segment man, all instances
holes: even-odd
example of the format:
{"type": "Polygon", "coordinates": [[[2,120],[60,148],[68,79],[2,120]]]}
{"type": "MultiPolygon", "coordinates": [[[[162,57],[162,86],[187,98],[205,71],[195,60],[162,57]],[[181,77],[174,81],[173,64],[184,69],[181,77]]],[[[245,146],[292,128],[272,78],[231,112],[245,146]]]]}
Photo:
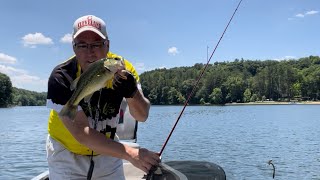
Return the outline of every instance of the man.
{"type": "Polygon", "coordinates": [[[143,148],[137,149],[127,146],[117,142],[116,127],[119,116],[119,109],[123,98],[126,98],[131,114],[135,119],[142,122],[146,120],[148,116],[150,105],[149,101],[143,95],[139,81],[139,77],[132,65],[127,60],[123,60],[125,69],[119,71],[114,75],[114,79],[108,81],[106,87],[94,93],[89,102],[81,101],[78,107],[77,113],[74,120],[64,117],[58,115],[64,104],[69,100],[73,93],[70,89],[71,83],[83,72],[87,70],[90,64],[105,57],[114,58],[118,56],[109,52],[109,47],[110,43],[107,35],[106,26],[103,20],[93,15],[89,15],[78,18],[74,23],[73,42],[73,48],[75,55],[65,62],[55,67],[49,79],[48,84],[47,107],[51,108],[48,126],[47,153],[47,157],[49,168],[49,180],[74,179],[83,179],[87,178],[100,179],[124,179],[123,168],[121,159],[125,159],[144,172],[148,172],[152,166],[158,165],[160,158],[156,153],[143,148]]]}

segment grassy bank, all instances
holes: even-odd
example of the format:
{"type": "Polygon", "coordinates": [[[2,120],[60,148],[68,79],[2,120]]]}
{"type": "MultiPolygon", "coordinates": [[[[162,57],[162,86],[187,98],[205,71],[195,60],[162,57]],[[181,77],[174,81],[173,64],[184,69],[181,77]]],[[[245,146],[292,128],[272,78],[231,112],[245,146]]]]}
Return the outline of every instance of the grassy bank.
{"type": "Polygon", "coordinates": [[[228,103],[224,105],[286,105],[293,104],[291,105],[298,104],[315,105],[320,105],[320,101],[298,101],[286,102],[270,101],[256,101],[256,102],[240,103],[228,103]]]}

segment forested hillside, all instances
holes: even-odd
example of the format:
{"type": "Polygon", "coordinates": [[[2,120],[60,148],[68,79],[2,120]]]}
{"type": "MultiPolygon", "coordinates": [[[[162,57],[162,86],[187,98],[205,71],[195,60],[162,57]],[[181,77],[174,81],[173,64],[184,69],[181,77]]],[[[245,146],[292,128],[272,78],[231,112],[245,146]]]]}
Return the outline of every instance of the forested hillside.
{"type": "Polygon", "coordinates": [[[38,106],[45,105],[46,101],[46,93],[44,92],[40,93],[38,92],[30,91],[13,87],[9,77],[7,75],[0,73],[0,107],[21,106],[38,106]]]}
{"type": "MultiPolygon", "coordinates": [[[[320,60],[319,56],[311,56],[295,60],[287,60],[283,61],[267,60],[263,61],[259,60],[251,60],[237,59],[232,62],[217,62],[210,64],[199,84],[195,93],[189,104],[223,104],[233,102],[249,102],[269,100],[279,101],[300,100],[320,100],[320,60]]],[[[158,69],[140,74],[141,81],[145,95],[149,98],[152,104],[182,104],[190,93],[197,78],[205,65],[203,64],[196,64],[192,67],[180,67],[168,69],[158,69]]]]}

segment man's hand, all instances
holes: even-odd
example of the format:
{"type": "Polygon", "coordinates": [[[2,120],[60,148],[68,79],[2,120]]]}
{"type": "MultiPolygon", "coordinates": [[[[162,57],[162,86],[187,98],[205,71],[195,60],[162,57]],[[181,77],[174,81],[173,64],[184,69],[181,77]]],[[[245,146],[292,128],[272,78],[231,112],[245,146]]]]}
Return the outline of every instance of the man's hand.
{"type": "Polygon", "coordinates": [[[119,71],[115,74],[113,82],[113,88],[118,91],[126,98],[132,98],[137,91],[137,85],[135,77],[129,72],[126,70],[122,70],[120,71],[119,71]]]}
{"type": "Polygon", "coordinates": [[[154,166],[158,166],[158,165],[160,162],[161,161],[159,155],[156,153],[143,148],[139,148],[141,149],[131,149],[131,152],[130,150],[129,154],[131,158],[129,160],[134,166],[142,170],[147,173],[148,173],[150,169],[154,166]]]}

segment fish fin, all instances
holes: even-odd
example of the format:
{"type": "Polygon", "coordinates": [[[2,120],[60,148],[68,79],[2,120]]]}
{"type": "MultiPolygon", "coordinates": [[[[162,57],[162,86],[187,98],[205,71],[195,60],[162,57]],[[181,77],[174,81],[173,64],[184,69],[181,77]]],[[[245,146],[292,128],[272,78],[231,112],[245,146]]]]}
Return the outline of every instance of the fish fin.
{"type": "Polygon", "coordinates": [[[84,102],[88,103],[88,101],[89,103],[91,98],[93,94],[94,93],[90,94],[85,97],[84,98],[84,102]]]}
{"type": "Polygon", "coordinates": [[[80,78],[81,77],[77,77],[71,84],[70,89],[71,91],[75,89],[76,89],[77,84],[80,78]]]}
{"type": "Polygon", "coordinates": [[[68,101],[63,107],[59,113],[59,116],[63,117],[67,117],[73,121],[74,121],[77,111],[77,106],[73,105],[71,105],[68,101]]]}

